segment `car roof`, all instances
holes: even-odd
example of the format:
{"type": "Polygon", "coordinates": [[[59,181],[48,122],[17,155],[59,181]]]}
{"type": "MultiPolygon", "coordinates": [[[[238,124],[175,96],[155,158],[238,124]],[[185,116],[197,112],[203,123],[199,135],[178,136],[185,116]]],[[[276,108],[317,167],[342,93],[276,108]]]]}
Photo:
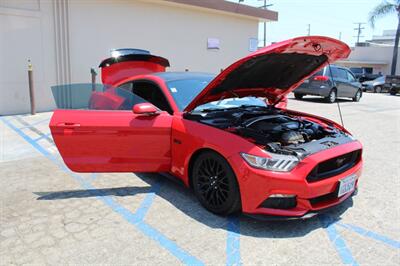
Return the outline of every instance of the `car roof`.
{"type": "Polygon", "coordinates": [[[161,78],[166,82],[172,81],[175,80],[194,79],[198,78],[202,79],[206,78],[207,79],[213,79],[216,75],[217,74],[198,72],[156,72],[158,73],[153,73],[150,75],[156,76],[161,78]]]}
{"type": "Polygon", "coordinates": [[[347,67],[338,65],[330,64],[331,65],[327,65],[323,68],[328,68],[329,66],[333,68],[344,69],[345,70],[352,71],[347,67]]]}

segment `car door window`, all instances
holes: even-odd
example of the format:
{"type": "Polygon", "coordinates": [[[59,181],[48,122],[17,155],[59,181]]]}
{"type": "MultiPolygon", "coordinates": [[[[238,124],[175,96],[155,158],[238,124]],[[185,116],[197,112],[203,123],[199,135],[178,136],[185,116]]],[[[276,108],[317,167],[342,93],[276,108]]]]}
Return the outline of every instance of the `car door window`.
{"type": "Polygon", "coordinates": [[[137,81],[132,83],[132,93],[142,98],[148,102],[149,102],[161,110],[169,113],[172,114],[173,112],[167,99],[161,89],[155,83],[147,81],[137,81]]]}
{"type": "Polygon", "coordinates": [[[331,67],[331,73],[332,71],[333,78],[337,79],[341,77],[340,76],[338,69],[334,67],[331,67]]]}
{"type": "Polygon", "coordinates": [[[355,82],[356,80],[352,73],[349,72],[349,71],[345,71],[347,72],[347,78],[349,82],[355,82]]]}
{"type": "Polygon", "coordinates": [[[112,87],[107,89],[103,92],[93,92],[90,99],[89,104],[89,109],[96,110],[131,110],[135,104],[148,102],[139,96],[132,93],[132,91],[126,88],[130,85],[124,84],[125,85],[116,88],[112,87]]]}
{"type": "Polygon", "coordinates": [[[337,71],[338,69],[338,78],[343,80],[347,80],[347,71],[343,69],[338,68],[337,71]]]}

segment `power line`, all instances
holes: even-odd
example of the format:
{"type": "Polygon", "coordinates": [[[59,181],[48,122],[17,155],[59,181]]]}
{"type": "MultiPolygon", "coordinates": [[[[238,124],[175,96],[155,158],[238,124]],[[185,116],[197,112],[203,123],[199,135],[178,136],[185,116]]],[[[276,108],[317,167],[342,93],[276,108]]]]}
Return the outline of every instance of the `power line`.
{"type": "Polygon", "coordinates": [[[353,24],[359,25],[357,26],[359,27],[353,29],[356,31],[357,36],[352,36],[357,38],[357,42],[355,43],[359,43],[360,37],[364,37],[365,36],[361,36],[362,30],[366,28],[362,27],[363,23],[364,24],[366,23],[358,22],[353,24]]]}

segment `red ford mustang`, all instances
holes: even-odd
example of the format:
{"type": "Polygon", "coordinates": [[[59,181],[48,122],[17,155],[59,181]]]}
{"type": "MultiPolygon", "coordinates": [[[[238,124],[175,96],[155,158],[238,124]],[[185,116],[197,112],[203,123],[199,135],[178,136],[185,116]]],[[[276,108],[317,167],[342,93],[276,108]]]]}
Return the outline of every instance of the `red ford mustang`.
{"type": "Polygon", "coordinates": [[[217,75],[187,72],[164,72],[169,63],[166,59],[142,50],[116,50],[111,58],[104,60],[101,64],[104,89],[94,89],[89,94],[87,104],[75,110],[55,110],[50,123],[52,135],[63,160],[70,169],[77,172],[163,172],[175,177],[191,188],[202,205],[211,212],[224,215],[239,211],[247,214],[299,218],[311,217],[319,211],[338,204],[354,194],[362,166],[362,145],[345,129],[337,123],[321,117],[276,107],[280,102],[305,79],[329,63],[348,57],[350,50],[347,45],[337,40],[325,37],[307,36],[284,41],[262,49],[236,62],[217,75]]]}

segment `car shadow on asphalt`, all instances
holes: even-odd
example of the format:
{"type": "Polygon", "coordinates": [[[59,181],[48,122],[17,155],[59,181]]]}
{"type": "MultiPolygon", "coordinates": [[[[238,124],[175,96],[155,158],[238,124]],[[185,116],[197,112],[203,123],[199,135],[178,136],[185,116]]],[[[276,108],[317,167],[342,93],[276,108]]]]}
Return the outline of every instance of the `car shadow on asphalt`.
{"type": "Polygon", "coordinates": [[[39,196],[36,200],[56,200],[76,198],[104,197],[105,196],[115,196],[119,197],[132,196],[142,193],[147,193],[150,191],[150,187],[120,187],[116,188],[93,189],[73,190],[62,191],[50,192],[34,192],[35,195],[39,196]]]}
{"type": "MultiPolygon", "coordinates": [[[[230,217],[222,217],[211,213],[202,207],[194,195],[192,190],[185,187],[178,183],[166,180],[163,185],[161,190],[156,194],[173,205],[186,215],[212,228],[222,229],[228,231],[227,226],[230,218],[238,218],[240,221],[240,234],[258,238],[285,238],[305,236],[314,230],[327,227],[340,219],[341,214],[353,205],[352,197],[340,205],[332,209],[310,219],[282,220],[277,221],[261,220],[241,214],[237,214],[230,217]]],[[[150,184],[157,178],[164,179],[164,176],[153,174],[137,174],[138,177],[150,184]]]]}
{"type": "Polygon", "coordinates": [[[136,176],[149,185],[145,187],[124,187],[112,188],[90,189],[48,192],[33,192],[39,196],[36,200],[58,200],[74,198],[84,198],[110,196],[122,197],[133,196],[140,193],[148,193],[153,192],[159,197],[167,201],[177,208],[182,213],[211,228],[229,231],[227,224],[234,218],[240,220],[240,232],[234,232],[243,235],[259,238],[287,238],[304,236],[315,230],[327,227],[340,219],[341,214],[353,205],[352,199],[347,200],[332,210],[327,211],[320,215],[309,219],[283,220],[276,220],[272,221],[255,219],[244,214],[238,214],[228,217],[224,217],[213,214],[202,207],[195,197],[191,189],[187,188],[180,183],[174,182],[162,175],[149,173],[136,173],[136,176]],[[162,182],[161,189],[154,191],[151,187],[162,182]]]}

